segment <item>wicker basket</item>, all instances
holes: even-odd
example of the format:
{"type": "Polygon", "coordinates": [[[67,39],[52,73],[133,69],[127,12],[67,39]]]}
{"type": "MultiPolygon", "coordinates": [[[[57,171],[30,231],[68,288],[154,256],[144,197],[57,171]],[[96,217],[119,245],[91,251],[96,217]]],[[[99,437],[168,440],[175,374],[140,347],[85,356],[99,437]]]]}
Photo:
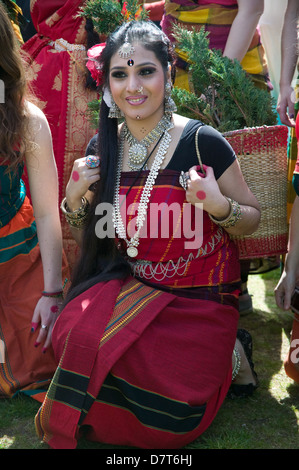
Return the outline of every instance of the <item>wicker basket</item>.
{"type": "Polygon", "coordinates": [[[286,253],[288,236],[287,213],[287,150],[288,130],[287,126],[278,125],[243,129],[225,133],[224,135],[233,148],[237,156],[245,179],[249,187],[260,203],[261,209],[261,220],[258,230],[251,235],[239,237],[233,237],[238,246],[240,259],[246,259],[261,258],[286,253]]]}

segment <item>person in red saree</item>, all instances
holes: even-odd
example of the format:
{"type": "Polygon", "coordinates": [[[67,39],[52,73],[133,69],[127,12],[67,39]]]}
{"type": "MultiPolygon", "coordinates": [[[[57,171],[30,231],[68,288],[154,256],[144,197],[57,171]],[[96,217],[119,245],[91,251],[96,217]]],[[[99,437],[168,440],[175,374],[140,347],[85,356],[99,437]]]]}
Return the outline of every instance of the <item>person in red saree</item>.
{"type": "MultiPolygon", "coordinates": [[[[95,133],[87,116],[88,103],[97,97],[96,91],[86,87],[86,48],[93,44],[87,44],[93,33],[89,36],[86,29],[86,20],[77,16],[79,11],[79,7],[85,4],[83,0],[37,0],[31,3],[31,13],[32,21],[37,33],[23,45],[23,49],[29,56],[30,84],[38,100],[38,105],[43,111],[48,119],[53,139],[53,144],[59,179],[59,203],[61,203],[74,161],[82,156],[90,139],[95,133]]],[[[78,255],[78,248],[73,239],[63,217],[61,219],[64,248],[71,269],[78,255]]]]}
{"type": "Polygon", "coordinates": [[[91,140],[85,157],[75,161],[62,208],[81,249],[81,256],[75,270],[65,306],[55,325],[52,340],[59,365],[35,421],[38,435],[53,448],[75,448],[82,431],[87,431],[87,439],[108,443],[146,448],[178,448],[197,438],[211,424],[226,396],[249,396],[259,384],[253,367],[251,336],[244,330],[237,330],[240,275],[237,249],[229,234],[251,233],[258,225],[260,216],[259,205],[243,179],[235,154],[226,140],[215,129],[176,114],[171,96],[172,45],[166,35],[152,21],[133,21],[124,24],[109,36],[96,61],[103,88],[98,136],[91,140]]]}

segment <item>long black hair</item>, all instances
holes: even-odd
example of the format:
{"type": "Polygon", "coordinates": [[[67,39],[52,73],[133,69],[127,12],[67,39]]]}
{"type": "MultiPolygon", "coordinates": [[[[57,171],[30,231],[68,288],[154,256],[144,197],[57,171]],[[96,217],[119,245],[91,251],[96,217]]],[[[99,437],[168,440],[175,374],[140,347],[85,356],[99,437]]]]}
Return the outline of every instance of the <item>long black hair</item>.
{"type": "MultiPolygon", "coordinates": [[[[97,205],[101,203],[108,203],[112,207],[114,195],[116,171],[118,163],[118,119],[108,117],[109,109],[102,98],[99,116],[99,129],[97,143],[98,153],[101,158],[101,164],[100,171],[101,177],[96,187],[87,222],[83,235],[80,259],[74,271],[72,282],[66,301],[68,301],[96,283],[113,279],[121,279],[127,277],[130,272],[130,267],[115,245],[115,239],[110,237],[98,238],[96,234],[96,225],[101,216],[95,214],[97,205]]],[[[109,72],[111,59],[125,41],[132,43],[138,43],[155,54],[161,64],[166,76],[169,67],[173,62],[174,58],[172,45],[166,35],[150,20],[144,21],[133,21],[123,24],[107,38],[106,45],[100,57],[100,64],[103,74],[104,86],[109,87],[109,72]]]]}

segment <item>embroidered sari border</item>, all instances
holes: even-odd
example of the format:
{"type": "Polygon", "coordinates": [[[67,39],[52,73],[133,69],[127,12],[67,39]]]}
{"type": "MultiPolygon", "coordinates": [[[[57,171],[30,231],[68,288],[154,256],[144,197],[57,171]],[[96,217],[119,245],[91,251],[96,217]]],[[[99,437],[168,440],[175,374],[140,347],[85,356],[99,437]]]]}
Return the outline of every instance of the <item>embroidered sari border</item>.
{"type": "Polygon", "coordinates": [[[136,282],[136,280],[132,280],[126,285],[118,296],[113,314],[106,328],[100,344],[100,348],[113,336],[121,329],[134,319],[138,314],[142,310],[158,297],[162,295],[162,291],[160,291],[155,288],[147,286],[140,282],[136,282]]]}

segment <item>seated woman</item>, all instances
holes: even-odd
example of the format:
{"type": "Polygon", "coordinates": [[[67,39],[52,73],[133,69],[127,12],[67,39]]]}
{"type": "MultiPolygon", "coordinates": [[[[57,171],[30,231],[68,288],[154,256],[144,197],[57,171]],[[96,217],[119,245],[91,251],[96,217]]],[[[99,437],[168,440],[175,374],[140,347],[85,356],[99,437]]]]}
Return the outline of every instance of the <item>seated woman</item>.
{"type": "Polygon", "coordinates": [[[103,88],[98,135],[90,143],[86,157],[75,161],[62,208],[82,249],[65,305],[53,331],[53,344],[59,365],[44,402],[35,419],[39,436],[53,448],[75,448],[81,431],[85,430],[89,439],[107,443],[148,448],[178,448],[197,438],[211,423],[228,392],[232,395],[250,395],[257,386],[257,378],[253,368],[250,335],[243,330],[237,332],[240,273],[237,249],[229,234],[250,234],[257,228],[260,217],[259,205],[243,179],[235,154],[226,140],[212,128],[174,113],[174,104],[170,96],[173,56],[171,43],[162,31],[150,21],[132,21],[123,25],[110,36],[96,60],[94,71],[103,88]]]}

